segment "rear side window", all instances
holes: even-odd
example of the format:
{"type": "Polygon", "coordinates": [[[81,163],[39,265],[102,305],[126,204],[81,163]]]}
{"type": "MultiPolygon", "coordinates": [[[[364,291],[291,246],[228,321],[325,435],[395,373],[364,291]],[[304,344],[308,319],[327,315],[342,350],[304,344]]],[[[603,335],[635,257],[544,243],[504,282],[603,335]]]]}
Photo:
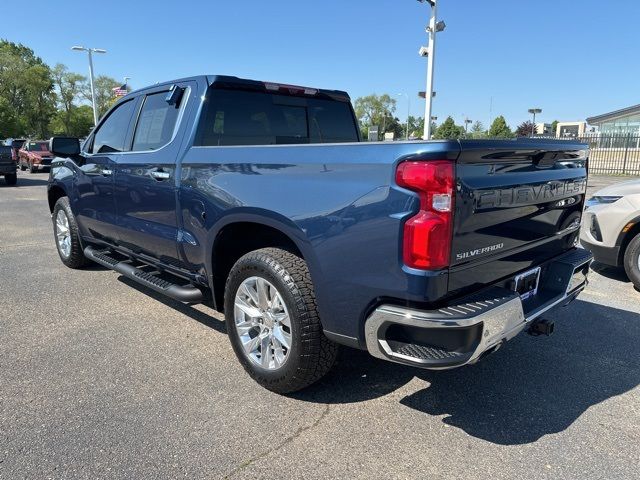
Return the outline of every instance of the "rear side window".
{"type": "Polygon", "coordinates": [[[210,89],[205,110],[201,118],[196,139],[196,145],[205,146],[256,145],[353,142],[358,142],[358,135],[351,108],[349,103],[315,98],[285,96],[259,92],[236,90],[210,89]]]}
{"type": "Polygon", "coordinates": [[[121,152],[125,150],[125,143],[131,118],[134,112],[134,106],[135,102],[130,100],[121,104],[114,110],[100,126],[94,137],[92,153],[106,153],[121,152]]]}
{"type": "Polygon", "coordinates": [[[155,150],[171,142],[179,111],[176,105],[171,105],[166,101],[167,91],[151,94],[146,96],[137,124],[134,136],[133,146],[132,151],[138,151],[155,150]]]}

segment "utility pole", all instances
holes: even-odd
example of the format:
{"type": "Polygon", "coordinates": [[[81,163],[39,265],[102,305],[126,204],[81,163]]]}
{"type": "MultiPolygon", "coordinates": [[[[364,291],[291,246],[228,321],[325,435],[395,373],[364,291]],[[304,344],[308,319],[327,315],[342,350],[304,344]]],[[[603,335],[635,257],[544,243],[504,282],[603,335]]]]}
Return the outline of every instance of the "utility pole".
{"type": "Polygon", "coordinates": [[[431,7],[431,11],[429,23],[426,29],[428,35],[429,43],[428,47],[421,47],[419,51],[420,56],[424,57],[428,57],[426,86],[425,99],[425,115],[424,140],[429,140],[431,137],[431,128],[432,104],[434,93],[434,68],[436,45],[436,34],[442,31],[446,28],[446,24],[442,21],[437,21],[437,2],[441,0],[417,0],[421,3],[428,3],[431,7]]]}
{"type": "Polygon", "coordinates": [[[95,97],[94,76],[93,64],[92,57],[92,53],[106,53],[106,50],[103,49],[89,48],[81,46],[73,46],[71,50],[80,51],[86,51],[88,54],[89,64],[90,86],[91,91],[92,103],[94,122],[94,126],[97,126],[98,121],[98,117],[95,97]]]}

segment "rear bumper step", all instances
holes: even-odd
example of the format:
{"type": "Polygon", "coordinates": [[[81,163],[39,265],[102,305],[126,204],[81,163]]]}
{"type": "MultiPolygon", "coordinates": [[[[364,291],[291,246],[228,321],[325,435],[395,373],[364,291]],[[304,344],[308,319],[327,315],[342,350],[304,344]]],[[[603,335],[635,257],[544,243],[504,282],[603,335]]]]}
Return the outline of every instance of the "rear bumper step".
{"type": "Polygon", "coordinates": [[[516,292],[499,287],[492,287],[478,294],[463,298],[451,305],[435,310],[418,310],[392,305],[381,305],[367,319],[365,325],[365,338],[368,351],[378,358],[429,369],[445,369],[458,367],[476,362],[527,328],[537,333],[551,334],[553,325],[540,319],[550,309],[568,304],[586,287],[588,268],[593,258],[590,252],[582,249],[576,249],[560,256],[544,265],[538,292],[535,297],[522,300],[516,292]],[[536,322],[543,324],[537,327],[536,322]]]}
{"type": "Polygon", "coordinates": [[[85,256],[91,260],[107,268],[111,269],[136,282],[144,286],[178,301],[191,304],[203,302],[203,292],[192,285],[179,285],[166,280],[152,273],[137,268],[125,261],[121,261],[111,256],[109,250],[98,250],[93,247],[89,246],[84,249],[85,256]]]}

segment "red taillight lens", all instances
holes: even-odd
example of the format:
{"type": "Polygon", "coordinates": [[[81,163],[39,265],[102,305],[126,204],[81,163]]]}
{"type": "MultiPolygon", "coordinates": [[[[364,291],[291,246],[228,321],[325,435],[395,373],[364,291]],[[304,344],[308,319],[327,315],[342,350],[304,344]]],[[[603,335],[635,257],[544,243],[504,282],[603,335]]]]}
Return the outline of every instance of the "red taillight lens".
{"type": "Polygon", "coordinates": [[[454,186],[454,164],[450,161],[413,161],[400,163],[396,173],[396,181],[399,186],[409,189],[418,193],[420,198],[420,211],[413,217],[406,221],[404,226],[403,255],[405,264],[410,267],[421,269],[440,269],[448,266],[450,262],[451,242],[453,218],[454,186]]]}

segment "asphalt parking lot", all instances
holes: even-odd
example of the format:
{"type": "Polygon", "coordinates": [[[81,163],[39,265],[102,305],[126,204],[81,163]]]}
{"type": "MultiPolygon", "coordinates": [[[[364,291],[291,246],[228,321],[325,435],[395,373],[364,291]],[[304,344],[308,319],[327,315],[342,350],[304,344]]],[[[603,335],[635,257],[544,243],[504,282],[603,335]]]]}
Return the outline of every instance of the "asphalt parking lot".
{"type": "MultiPolygon", "coordinates": [[[[99,266],[80,271],[67,270],[60,262],[55,249],[46,199],[46,174],[20,174],[17,188],[0,185],[0,478],[450,478],[535,479],[542,478],[621,479],[638,478],[640,462],[640,295],[621,272],[596,265],[588,289],[577,302],[549,316],[556,321],[556,334],[549,339],[521,335],[478,365],[447,372],[427,372],[376,360],[361,352],[343,351],[338,365],[321,383],[291,397],[278,396],[258,387],[242,370],[227,339],[221,317],[206,306],[188,307],[160,297],[99,266]]],[[[592,178],[592,189],[620,179],[592,178]]]]}

